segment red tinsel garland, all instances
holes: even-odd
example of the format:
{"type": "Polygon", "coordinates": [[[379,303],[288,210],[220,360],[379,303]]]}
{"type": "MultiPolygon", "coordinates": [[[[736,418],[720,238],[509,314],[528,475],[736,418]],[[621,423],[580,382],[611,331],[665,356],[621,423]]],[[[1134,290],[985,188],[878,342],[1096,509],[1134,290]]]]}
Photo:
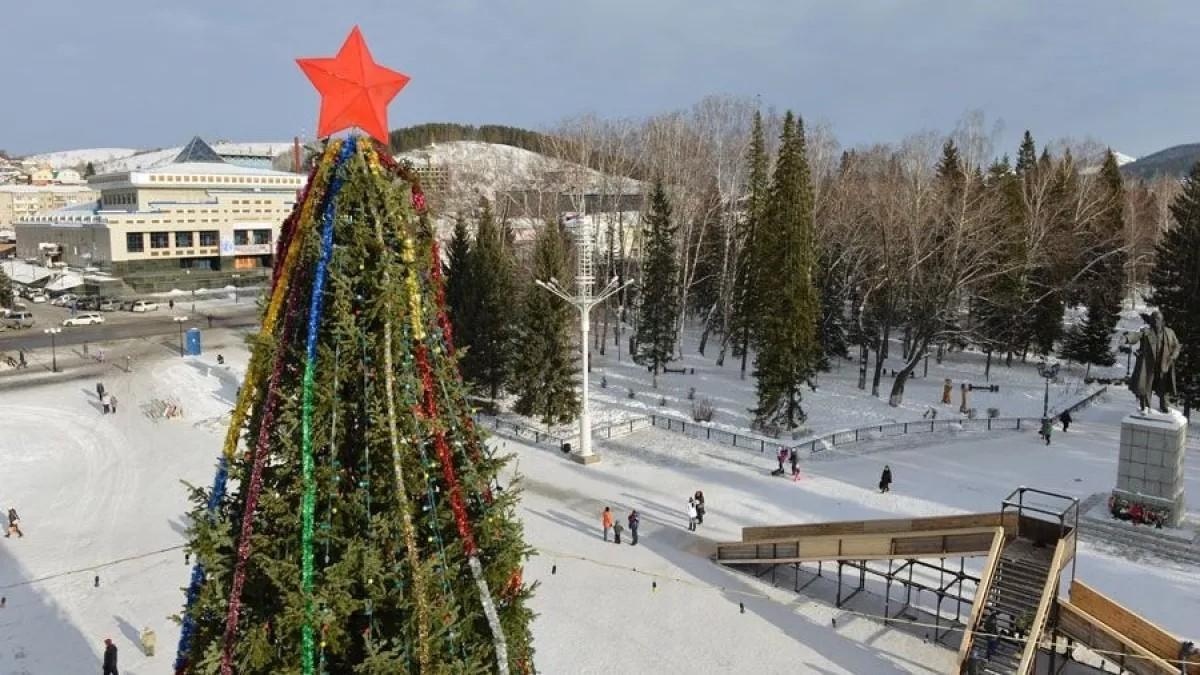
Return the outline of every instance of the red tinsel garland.
{"type": "MultiPolygon", "coordinates": [[[[437,427],[434,434],[434,444],[448,490],[450,502],[459,534],[463,541],[466,554],[470,556],[477,554],[477,546],[468,519],[465,505],[462,498],[461,489],[453,464],[453,458],[442,428],[437,427]]],[[[436,389],[426,347],[419,343],[416,347],[416,361],[423,385],[423,416],[434,423],[438,416],[438,409],[436,399],[436,389]]]]}

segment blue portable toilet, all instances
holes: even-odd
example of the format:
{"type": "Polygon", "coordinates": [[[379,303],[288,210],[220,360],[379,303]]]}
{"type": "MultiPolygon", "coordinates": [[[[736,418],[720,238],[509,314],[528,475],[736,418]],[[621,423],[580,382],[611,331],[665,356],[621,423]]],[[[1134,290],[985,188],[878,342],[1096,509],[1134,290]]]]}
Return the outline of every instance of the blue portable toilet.
{"type": "Polygon", "coordinates": [[[198,356],[202,353],[201,344],[201,332],[199,328],[191,328],[186,331],[185,346],[185,354],[191,356],[198,356]]]}

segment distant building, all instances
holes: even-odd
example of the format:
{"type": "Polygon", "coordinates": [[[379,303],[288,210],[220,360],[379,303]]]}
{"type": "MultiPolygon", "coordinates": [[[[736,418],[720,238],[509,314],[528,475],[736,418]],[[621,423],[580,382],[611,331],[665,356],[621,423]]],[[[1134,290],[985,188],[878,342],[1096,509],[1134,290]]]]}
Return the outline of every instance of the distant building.
{"type": "Polygon", "coordinates": [[[64,185],[83,185],[87,183],[75,169],[61,169],[54,173],[53,183],[64,185]]]}
{"type": "Polygon", "coordinates": [[[233,276],[263,277],[274,263],[273,256],[280,225],[291,210],[306,177],[300,175],[235,165],[221,159],[205,141],[195,137],[171,163],[148,169],[97,175],[88,180],[90,187],[100,192],[98,202],[73,206],[24,218],[16,223],[18,256],[77,266],[94,266],[112,273],[139,290],[169,290],[230,281],[233,276]]]}
{"type": "Polygon", "coordinates": [[[0,229],[7,229],[14,223],[31,217],[40,212],[54,210],[82,202],[94,202],[99,196],[98,192],[85,185],[0,185],[0,229]]]}
{"type": "Polygon", "coordinates": [[[33,168],[29,175],[29,183],[34,186],[41,186],[50,185],[54,180],[54,174],[52,169],[47,165],[43,165],[33,168]]]}

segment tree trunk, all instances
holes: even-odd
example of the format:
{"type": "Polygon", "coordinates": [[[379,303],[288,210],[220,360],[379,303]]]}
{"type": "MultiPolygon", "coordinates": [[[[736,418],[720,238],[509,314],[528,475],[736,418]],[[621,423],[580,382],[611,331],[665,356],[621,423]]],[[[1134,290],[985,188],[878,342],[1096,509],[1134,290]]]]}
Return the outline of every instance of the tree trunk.
{"type": "Polygon", "coordinates": [[[741,355],[740,379],[745,379],[747,366],[748,354],[749,330],[747,326],[743,331],[741,344],[742,348],[741,355]]]}
{"type": "Polygon", "coordinates": [[[860,346],[860,356],[859,369],[858,388],[865,391],[866,387],[867,372],[869,361],[869,349],[864,341],[860,346]]]}
{"type": "Polygon", "coordinates": [[[876,351],[874,375],[872,385],[872,396],[880,397],[880,384],[884,361],[883,352],[885,341],[886,329],[881,329],[877,343],[876,351]]]}
{"type": "Polygon", "coordinates": [[[889,356],[890,330],[890,322],[884,322],[881,346],[878,352],[885,361],[889,356]]]}
{"type": "Polygon", "coordinates": [[[990,367],[992,359],[992,352],[990,349],[986,352],[985,373],[985,382],[990,381],[990,367]]]}
{"type": "Polygon", "coordinates": [[[928,347],[929,339],[919,341],[919,349],[915,349],[911,357],[906,361],[905,365],[897,374],[892,386],[891,392],[889,398],[889,405],[893,407],[897,407],[902,403],[903,399],[905,384],[911,373],[918,363],[922,355],[928,347]]]}

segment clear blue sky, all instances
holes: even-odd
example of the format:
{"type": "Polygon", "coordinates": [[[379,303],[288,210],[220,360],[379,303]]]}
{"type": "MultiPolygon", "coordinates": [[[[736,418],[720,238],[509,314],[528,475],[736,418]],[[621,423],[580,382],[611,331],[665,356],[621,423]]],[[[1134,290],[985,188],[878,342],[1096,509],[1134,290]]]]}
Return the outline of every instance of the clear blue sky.
{"type": "Polygon", "coordinates": [[[430,121],[509,124],[541,129],[568,115],[591,111],[606,116],[640,116],[689,105],[708,94],[760,95],[765,105],[795,108],[807,118],[830,122],[843,145],[896,139],[922,129],[948,130],[964,111],[975,108],[1004,123],[1004,151],[1029,126],[1039,141],[1065,136],[1094,137],[1128,154],[1142,155],[1176,143],[1200,141],[1200,3],[1193,0],[575,0],[200,0],[9,0],[0,7],[0,147],[18,153],[96,146],[167,146],[183,143],[193,134],[236,140],[283,140],[315,126],[318,99],[292,59],[333,54],[352,25],[359,23],[377,60],[414,78],[389,109],[391,127],[430,121]]]}

